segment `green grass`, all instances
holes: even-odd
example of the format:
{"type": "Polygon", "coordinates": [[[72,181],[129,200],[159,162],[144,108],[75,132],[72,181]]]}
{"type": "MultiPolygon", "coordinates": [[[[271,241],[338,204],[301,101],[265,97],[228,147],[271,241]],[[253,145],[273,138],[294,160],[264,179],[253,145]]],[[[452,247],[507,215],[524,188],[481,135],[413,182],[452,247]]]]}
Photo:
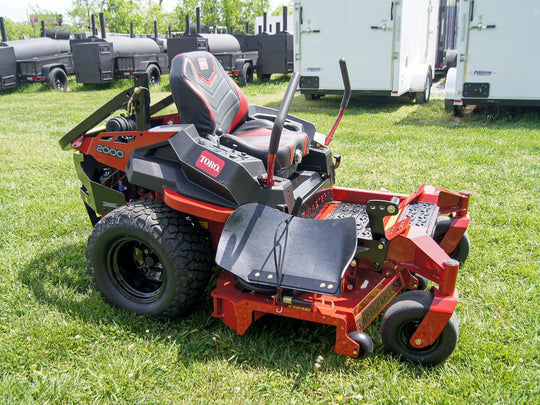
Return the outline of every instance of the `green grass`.
{"type": "MultiPolygon", "coordinates": [[[[0,94],[0,403],[141,403],[442,403],[536,403],[540,397],[539,236],[540,112],[503,110],[497,114],[482,111],[457,120],[443,111],[441,99],[422,107],[403,100],[353,99],[331,148],[344,157],[338,173],[338,185],[408,193],[424,182],[471,193],[471,253],[458,278],[460,337],[456,351],[444,364],[429,369],[402,362],[382,351],[377,322],[368,329],[377,347],[369,359],[355,360],[333,353],[334,329],[324,326],[270,317],[259,320],[241,338],[211,316],[212,304],[209,292],[202,297],[196,310],[185,319],[164,324],[106,306],[94,291],[86,274],[84,254],[91,227],[78,194],[78,183],[69,152],[60,151],[57,141],[61,136],[130,82],[120,82],[102,88],[80,86],[70,80],[70,92],[60,94],[33,84],[0,94]],[[314,366],[318,355],[325,357],[320,369],[314,366]]],[[[331,128],[340,98],[331,97],[310,103],[297,96],[291,112],[315,123],[324,134],[331,128]]],[[[284,78],[267,85],[252,86],[245,89],[250,102],[277,107],[286,86],[284,78]]],[[[166,95],[167,80],[152,96],[156,99],[166,95]]]]}

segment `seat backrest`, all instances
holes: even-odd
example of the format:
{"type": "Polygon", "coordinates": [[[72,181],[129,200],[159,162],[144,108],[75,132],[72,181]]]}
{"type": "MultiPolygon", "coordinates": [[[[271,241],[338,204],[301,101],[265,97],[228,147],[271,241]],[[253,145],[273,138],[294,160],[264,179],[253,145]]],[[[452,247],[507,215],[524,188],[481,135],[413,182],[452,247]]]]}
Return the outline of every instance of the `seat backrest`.
{"type": "Polygon", "coordinates": [[[248,106],[246,97],[235,82],[230,78],[214,55],[205,51],[196,51],[179,54],[172,59],[170,71],[170,84],[173,97],[179,112],[180,123],[187,124],[194,124],[201,136],[213,134],[218,127],[223,133],[230,133],[247,119],[248,106]]]}

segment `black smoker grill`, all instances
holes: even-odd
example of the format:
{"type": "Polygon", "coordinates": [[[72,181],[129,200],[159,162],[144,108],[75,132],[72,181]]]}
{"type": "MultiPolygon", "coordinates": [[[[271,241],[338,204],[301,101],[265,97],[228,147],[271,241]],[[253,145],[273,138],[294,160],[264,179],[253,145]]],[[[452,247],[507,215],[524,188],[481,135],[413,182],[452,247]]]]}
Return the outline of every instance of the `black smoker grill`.
{"type": "Polygon", "coordinates": [[[44,82],[52,88],[60,90],[67,90],[67,76],[74,73],[74,66],[68,40],[60,39],[53,39],[45,36],[46,30],[42,21],[42,37],[23,40],[7,41],[3,17],[0,17],[0,31],[3,39],[0,45],[0,89],[13,87],[23,82],[44,82]]]}
{"type": "MultiPolygon", "coordinates": [[[[77,83],[94,84],[108,83],[121,78],[128,78],[137,73],[147,73],[151,84],[159,84],[161,75],[168,73],[168,63],[165,44],[158,39],[156,22],[154,25],[154,38],[134,37],[132,31],[130,36],[106,35],[104,16],[100,12],[101,39],[95,35],[88,38],[71,40],[71,48],[75,65],[77,83]]],[[[93,24],[92,32],[96,33],[95,24],[93,24]]]]}

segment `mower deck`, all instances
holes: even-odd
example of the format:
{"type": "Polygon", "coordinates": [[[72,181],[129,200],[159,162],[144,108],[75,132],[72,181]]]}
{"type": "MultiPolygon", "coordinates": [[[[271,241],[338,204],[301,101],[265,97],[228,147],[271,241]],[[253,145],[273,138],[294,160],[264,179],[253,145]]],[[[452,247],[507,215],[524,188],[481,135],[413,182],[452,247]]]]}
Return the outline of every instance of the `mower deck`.
{"type": "Polygon", "coordinates": [[[219,318],[229,327],[235,330],[239,335],[243,335],[252,323],[267,314],[271,314],[336,326],[336,339],[334,349],[336,353],[353,357],[358,357],[361,353],[360,345],[347,335],[354,331],[364,331],[369,325],[382,311],[387,305],[402,289],[402,283],[398,275],[387,278],[378,273],[366,271],[362,273],[362,284],[357,288],[344,291],[340,297],[309,293],[305,293],[292,297],[284,297],[283,304],[277,301],[275,296],[247,291],[243,291],[238,287],[236,277],[225,270],[218,278],[217,286],[211,294],[214,301],[214,311],[212,316],[219,318]]]}

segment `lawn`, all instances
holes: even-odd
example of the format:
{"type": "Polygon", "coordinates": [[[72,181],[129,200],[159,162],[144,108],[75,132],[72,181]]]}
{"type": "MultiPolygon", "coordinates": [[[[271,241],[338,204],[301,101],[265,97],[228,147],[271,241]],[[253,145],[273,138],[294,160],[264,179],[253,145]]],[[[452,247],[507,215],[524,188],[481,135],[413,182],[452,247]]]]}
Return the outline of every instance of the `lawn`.
{"type": "MultiPolygon", "coordinates": [[[[409,193],[422,183],[471,192],[471,253],[458,277],[460,336],[457,349],[444,364],[429,369],[400,361],[382,350],[378,322],[367,329],[377,346],[371,358],[357,360],[337,355],[332,350],[334,330],[329,327],[270,317],[260,319],[241,338],[212,316],[211,285],[194,312],[182,320],[164,323],[108,307],[92,288],[86,270],[84,254],[91,227],[78,193],[78,182],[69,152],[60,151],[57,139],[129,83],[98,87],[77,85],[70,79],[71,91],[64,93],[49,91],[39,85],[30,85],[0,94],[0,403],[152,403],[468,403],[489,404],[537,403],[540,393],[540,322],[539,243],[540,111],[481,111],[458,119],[444,112],[441,99],[421,107],[404,100],[353,99],[332,144],[333,151],[344,156],[338,172],[338,185],[409,193]]],[[[329,132],[339,105],[339,97],[308,102],[298,95],[291,112],[315,123],[320,132],[329,132]]],[[[269,85],[254,85],[245,90],[251,103],[277,107],[287,84],[281,79],[269,85]]],[[[167,83],[152,91],[155,100],[166,95],[167,83]]]]}

